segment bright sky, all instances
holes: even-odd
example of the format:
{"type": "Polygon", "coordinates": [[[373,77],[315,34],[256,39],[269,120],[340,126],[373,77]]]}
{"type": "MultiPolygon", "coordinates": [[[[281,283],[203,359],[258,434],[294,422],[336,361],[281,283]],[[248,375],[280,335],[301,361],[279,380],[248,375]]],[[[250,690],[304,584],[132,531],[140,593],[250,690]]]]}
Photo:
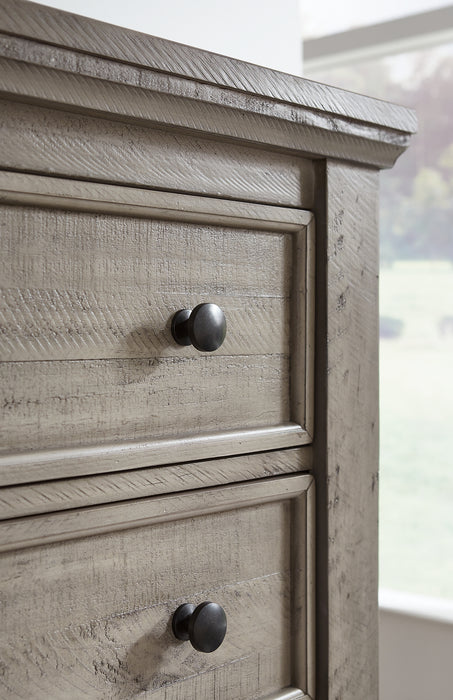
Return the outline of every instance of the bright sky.
{"type": "Polygon", "coordinates": [[[367,0],[320,0],[316,2],[310,0],[299,0],[302,20],[302,34],[304,38],[309,38],[342,31],[359,26],[376,23],[421,12],[432,10],[452,4],[445,0],[379,0],[379,2],[367,0]]]}

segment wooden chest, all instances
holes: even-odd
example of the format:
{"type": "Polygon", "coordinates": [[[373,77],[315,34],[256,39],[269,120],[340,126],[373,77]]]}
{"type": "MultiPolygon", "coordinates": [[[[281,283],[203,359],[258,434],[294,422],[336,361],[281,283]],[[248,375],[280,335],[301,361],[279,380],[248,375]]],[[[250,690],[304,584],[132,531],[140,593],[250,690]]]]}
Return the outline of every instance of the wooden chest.
{"type": "MultiPolygon", "coordinates": [[[[0,694],[1,698],[154,698],[158,700],[377,699],[377,264],[377,215],[378,169],[390,166],[406,147],[416,122],[406,109],[30,3],[0,0],[0,86],[2,145],[0,156],[1,277],[0,304],[1,445],[0,450],[0,528],[2,617],[0,694]],[[225,339],[212,352],[197,336],[195,316],[213,303],[223,311],[225,339]],[[187,308],[188,343],[178,344],[173,318],[187,308]],[[186,602],[192,606],[180,626],[173,614],[186,602]]],[[[202,329],[212,338],[216,332],[210,315],[202,329]]]]}

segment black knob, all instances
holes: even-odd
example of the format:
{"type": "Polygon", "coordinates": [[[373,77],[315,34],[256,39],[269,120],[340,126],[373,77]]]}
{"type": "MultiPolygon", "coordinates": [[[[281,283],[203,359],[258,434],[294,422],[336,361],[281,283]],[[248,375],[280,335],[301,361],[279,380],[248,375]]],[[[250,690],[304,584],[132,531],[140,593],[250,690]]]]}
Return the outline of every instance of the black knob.
{"type": "Polygon", "coordinates": [[[225,338],[226,332],[226,321],[224,313],[216,304],[208,303],[203,303],[196,306],[193,310],[185,309],[176,312],[172,320],[171,330],[173,337],[178,344],[183,345],[188,345],[192,344],[197,350],[210,352],[219,348],[222,344],[225,338]]]}
{"type": "Polygon", "coordinates": [[[207,601],[200,604],[196,607],[193,604],[185,603],[179,606],[173,615],[172,624],[173,634],[180,640],[185,641],[189,640],[194,648],[198,651],[208,653],[215,651],[222,643],[226,634],[227,626],[226,615],[221,605],[207,601]]]}

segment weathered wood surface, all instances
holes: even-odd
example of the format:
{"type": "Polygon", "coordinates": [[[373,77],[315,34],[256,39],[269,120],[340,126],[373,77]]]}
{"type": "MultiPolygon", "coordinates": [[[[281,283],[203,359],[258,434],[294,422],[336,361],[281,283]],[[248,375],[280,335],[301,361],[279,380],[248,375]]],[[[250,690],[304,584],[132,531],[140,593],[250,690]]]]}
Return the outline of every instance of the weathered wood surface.
{"type": "Polygon", "coordinates": [[[0,519],[14,518],[133,499],[258,479],[311,470],[313,466],[311,446],[298,448],[232,457],[226,459],[208,460],[115,473],[108,473],[95,476],[61,479],[0,488],[0,519]]]}
{"type": "Polygon", "coordinates": [[[309,475],[290,475],[261,480],[255,480],[249,484],[234,484],[208,490],[202,489],[145,498],[127,502],[120,502],[20,518],[8,519],[0,522],[0,551],[4,551],[66,540],[73,538],[131,528],[158,522],[164,522],[232,509],[241,506],[298,497],[300,491],[312,486],[313,478],[309,475]]]}
{"type": "Polygon", "coordinates": [[[0,457],[0,485],[18,484],[90,474],[98,474],[167,464],[220,457],[292,447],[296,445],[308,445],[312,440],[312,436],[295,423],[287,423],[279,426],[200,434],[172,439],[133,442],[127,441],[89,447],[35,451],[25,451],[0,457]]]}
{"type": "Polygon", "coordinates": [[[318,694],[322,699],[378,700],[378,619],[377,615],[378,557],[378,226],[377,218],[378,176],[375,171],[355,168],[342,164],[328,163],[326,172],[319,167],[319,198],[317,206],[318,243],[317,352],[316,432],[314,470],[316,476],[318,500],[317,508],[318,614],[317,622],[318,694]]]}
{"type": "MultiPolygon", "coordinates": [[[[3,327],[1,342],[3,402],[1,437],[3,453],[84,447],[158,440],[277,426],[291,423],[300,424],[308,439],[312,432],[313,298],[314,231],[309,213],[295,210],[77,182],[66,182],[13,173],[2,176],[3,201],[24,199],[30,206],[3,205],[2,211],[1,308],[3,327]],[[171,317],[180,308],[191,308],[203,301],[217,302],[227,313],[227,340],[215,355],[201,354],[192,347],[177,347],[170,334],[171,317]],[[56,202],[58,209],[31,206],[56,202]]],[[[157,464],[143,454],[141,463],[117,463],[116,469],[157,464]]],[[[294,442],[267,443],[262,449],[301,443],[301,436],[294,434],[294,442]]]]}
{"type": "Polygon", "coordinates": [[[0,167],[23,171],[40,172],[44,174],[179,191],[309,209],[313,206],[314,180],[312,163],[306,159],[236,143],[204,138],[202,134],[184,133],[127,122],[73,113],[21,103],[1,100],[0,105],[0,131],[2,143],[0,167]]]}
{"type": "Polygon", "coordinates": [[[129,698],[140,692],[144,697],[169,698],[189,697],[212,700],[214,687],[226,691],[228,700],[251,700],[290,686],[294,676],[304,683],[298,687],[310,691],[306,652],[308,618],[307,611],[313,604],[311,578],[312,554],[308,544],[313,535],[307,498],[312,479],[305,475],[154,499],[147,517],[141,501],[99,510],[97,528],[100,533],[107,519],[106,533],[2,554],[1,575],[4,610],[2,652],[4,667],[2,697],[49,698],[57,693],[64,698],[101,697],[129,698]],[[224,643],[214,654],[201,654],[171,636],[171,616],[181,602],[199,603],[208,598],[220,603],[227,613],[228,631],[224,643]],[[302,626],[291,625],[295,607],[302,626]],[[116,520],[123,529],[114,533],[116,520]],[[128,513],[129,523],[122,522],[124,513],[128,513]]]}
{"type": "Polygon", "coordinates": [[[156,191],[144,188],[96,183],[83,180],[64,179],[5,170],[0,170],[0,201],[12,204],[22,204],[75,211],[93,212],[180,222],[223,225],[252,230],[276,232],[297,232],[312,222],[313,216],[311,212],[300,209],[255,203],[178,193],[170,191],[156,191]]]}
{"type": "Polygon", "coordinates": [[[190,85],[189,94],[178,94],[178,87],[173,86],[175,92],[167,93],[120,84],[115,81],[93,78],[0,58],[0,91],[6,98],[48,106],[65,107],[68,111],[83,112],[128,122],[161,126],[162,122],[179,130],[209,134],[214,138],[238,140],[293,151],[302,156],[312,153],[360,162],[371,163],[379,167],[390,167],[408,145],[408,133],[314,111],[298,104],[279,103],[250,95],[239,92],[226,101],[223,89],[200,84],[190,85]]]}
{"type": "Polygon", "coordinates": [[[2,421],[0,437],[3,452],[75,447],[89,445],[105,445],[115,442],[159,439],[228,431],[237,428],[270,427],[290,422],[289,387],[289,357],[285,355],[222,357],[202,355],[198,358],[165,358],[44,362],[22,362],[0,363],[0,384],[2,388],[2,421]]]}
{"type": "MultiPolygon", "coordinates": [[[[415,129],[415,117],[412,111],[399,106],[310,81],[215,54],[112,25],[20,0],[0,0],[0,30],[8,34],[19,35],[52,45],[53,52],[58,47],[74,49],[81,52],[80,59],[86,58],[84,54],[106,57],[122,64],[134,64],[143,68],[170,74],[209,85],[228,87],[239,93],[248,93],[270,98],[276,103],[283,102],[303,105],[312,110],[328,112],[332,116],[346,117],[349,121],[356,120],[389,127],[399,131],[415,129]]],[[[72,70],[80,70],[78,62],[73,62],[72,70]]]]}
{"type": "Polygon", "coordinates": [[[227,297],[214,292],[193,292],[171,294],[149,291],[143,286],[129,286],[116,291],[90,289],[88,283],[85,289],[47,288],[39,283],[22,289],[16,286],[0,290],[0,312],[2,316],[2,333],[0,339],[0,356],[2,362],[99,359],[106,358],[162,358],[167,357],[196,358],[196,350],[191,346],[182,347],[178,354],[170,329],[171,318],[178,309],[195,306],[209,298],[210,303],[217,303],[223,310],[228,321],[228,333],[224,343],[216,352],[216,356],[289,354],[289,299],[282,297],[262,297],[232,294],[227,297]]]}
{"type": "Polygon", "coordinates": [[[315,364],[315,318],[316,296],[316,277],[315,273],[316,249],[315,239],[316,235],[314,218],[307,224],[306,235],[295,235],[292,253],[292,288],[290,317],[291,361],[290,369],[291,375],[291,412],[292,420],[302,425],[311,437],[314,433],[314,418],[315,384],[314,376],[315,364]]]}
{"type": "Polygon", "coordinates": [[[215,226],[215,217],[211,217],[211,224],[168,222],[105,214],[101,210],[94,214],[26,207],[3,206],[0,210],[2,257],[0,261],[2,330],[0,356],[2,361],[156,357],[196,358],[199,354],[192,346],[181,347],[175,344],[170,331],[171,317],[180,308],[191,308],[203,301],[215,302],[224,309],[228,324],[227,338],[215,355],[289,354],[292,238],[288,235],[215,226]]]}
{"type": "MultiPolygon", "coordinates": [[[[318,220],[316,301],[317,305],[316,382],[312,382],[313,353],[294,355],[294,335],[283,354],[287,376],[305,376],[305,393],[295,386],[266,405],[283,419],[303,416],[303,398],[316,392],[315,472],[318,483],[318,530],[317,699],[377,700],[377,375],[376,234],[377,174],[372,168],[390,166],[407,146],[416,121],[411,111],[359,96],[22,1],[0,0],[1,57],[0,94],[5,100],[3,169],[126,185],[131,192],[137,186],[310,209],[314,190],[318,220]],[[318,163],[315,183],[307,157],[337,159],[318,163]],[[365,164],[367,168],[351,167],[338,160],[365,164]]],[[[232,698],[258,698],[274,692],[281,700],[299,686],[314,697],[314,683],[305,669],[313,668],[314,639],[304,622],[303,587],[312,591],[310,566],[301,571],[300,563],[314,558],[312,530],[304,527],[303,505],[287,477],[253,485],[222,486],[226,467],[220,463],[215,489],[141,498],[132,504],[123,500],[114,505],[96,505],[96,487],[87,490],[92,505],[4,520],[0,525],[8,593],[5,656],[16,670],[7,679],[7,697],[50,697],[56,688],[62,697],[101,696],[128,698],[142,691],[149,695],[153,676],[158,678],[154,696],[161,700],[209,700],[227,686],[232,698]],[[174,657],[161,655],[174,602],[182,602],[181,582],[196,594],[224,591],[226,606],[237,596],[231,620],[240,627],[239,641],[224,665],[208,667],[213,658],[195,659],[179,646],[174,657]],[[258,651],[256,628],[244,625],[259,598],[273,626],[270,655],[258,651]],[[288,649],[288,629],[282,647],[281,623],[290,613],[294,621],[291,659],[280,655],[288,649]],[[287,581],[271,552],[285,555],[287,581]],[[252,629],[253,651],[244,654],[246,629],[252,629]],[[294,552],[278,539],[289,534],[292,544],[306,549],[294,552]],[[186,653],[190,677],[178,684],[186,653]],[[159,669],[148,664],[154,652],[161,654],[159,669]],[[254,536],[245,523],[247,512],[253,513],[254,536]],[[242,556],[248,558],[241,570],[234,563],[242,556]],[[250,551],[257,531],[263,539],[250,551]],[[259,567],[267,561],[270,569],[263,573],[259,567]],[[34,690],[24,689],[24,676],[34,690]],[[150,623],[162,637],[152,636],[150,623]]],[[[167,485],[179,482],[185,462],[301,444],[311,440],[310,416],[306,411],[304,420],[247,428],[242,420],[234,430],[155,440],[130,440],[72,448],[19,453],[0,458],[1,484],[57,479],[40,494],[60,507],[66,494],[61,480],[70,477],[69,498],[76,496],[75,474],[95,474],[171,464],[167,485]]],[[[36,194],[16,189],[9,203],[64,209],[72,195],[60,189],[36,194]]],[[[104,362],[98,356],[44,361],[35,354],[31,361],[15,356],[9,366],[26,373],[23,367],[104,362]]],[[[293,293],[280,298],[299,319],[313,305],[307,295],[304,307],[293,293]]],[[[79,195],[75,219],[99,206],[79,195]]],[[[24,402],[6,409],[33,415],[38,404],[24,402]]],[[[47,300],[63,313],[53,289],[44,288],[47,300]]],[[[141,482],[136,474],[126,488],[132,499],[141,482]]],[[[35,294],[30,312],[48,316],[35,294]]],[[[18,282],[8,308],[18,309],[17,290],[29,289],[18,282]]],[[[114,474],[96,485],[112,494],[114,474]]],[[[122,218],[115,201],[102,215],[122,218]]],[[[113,356],[106,363],[111,368],[132,358],[113,356]]],[[[38,493],[30,491],[31,508],[40,507],[38,493]]],[[[36,376],[26,375],[37,402],[36,376]]],[[[290,250],[295,259],[305,256],[297,245],[290,250]]],[[[225,369],[223,392],[231,376],[225,369]]],[[[133,357],[138,366],[148,358],[133,357]]],[[[102,430],[94,419],[92,431],[102,430]]]]}

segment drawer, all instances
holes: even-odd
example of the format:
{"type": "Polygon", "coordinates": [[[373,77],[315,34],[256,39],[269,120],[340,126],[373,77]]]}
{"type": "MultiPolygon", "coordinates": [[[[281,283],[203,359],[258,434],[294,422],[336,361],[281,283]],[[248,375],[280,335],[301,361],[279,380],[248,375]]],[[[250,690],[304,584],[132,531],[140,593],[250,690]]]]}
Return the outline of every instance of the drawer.
{"type": "Polygon", "coordinates": [[[107,506],[7,521],[0,524],[0,547],[4,550],[1,561],[3,634],[1,657],[3,661],[2,697],[115,698],[151,697],[160,700],[213,700],[251,700],[255,698],[302,698],[313,694],[313,560],[314,554],[313,511],[313,482],[310,476],[298,475],[154,498],[107,506]],[[213,653],[197,652],[190,642],[176,639],[172,631],[173,612],[183,603],[199,604],[211,600],[223,608],[227,621],[226,637],[213,653]]]}
{"type": "Polygon", "coordinates": [[[9,173],[1,178],[2,201],[1,311],[3,319],[0,371],[2,391],[1,470],[2,484],[59,477],[62,460],[76,475],[299,445],[312,440],[313,290],[313,215],[301,210],[9,173]],[[172,337],[171,321],[176,311],[207,302],[215,303],[224,310],[227,326],[225,342],[214,352],[200,352],[192,346],[179,346],[172,337]]]}

